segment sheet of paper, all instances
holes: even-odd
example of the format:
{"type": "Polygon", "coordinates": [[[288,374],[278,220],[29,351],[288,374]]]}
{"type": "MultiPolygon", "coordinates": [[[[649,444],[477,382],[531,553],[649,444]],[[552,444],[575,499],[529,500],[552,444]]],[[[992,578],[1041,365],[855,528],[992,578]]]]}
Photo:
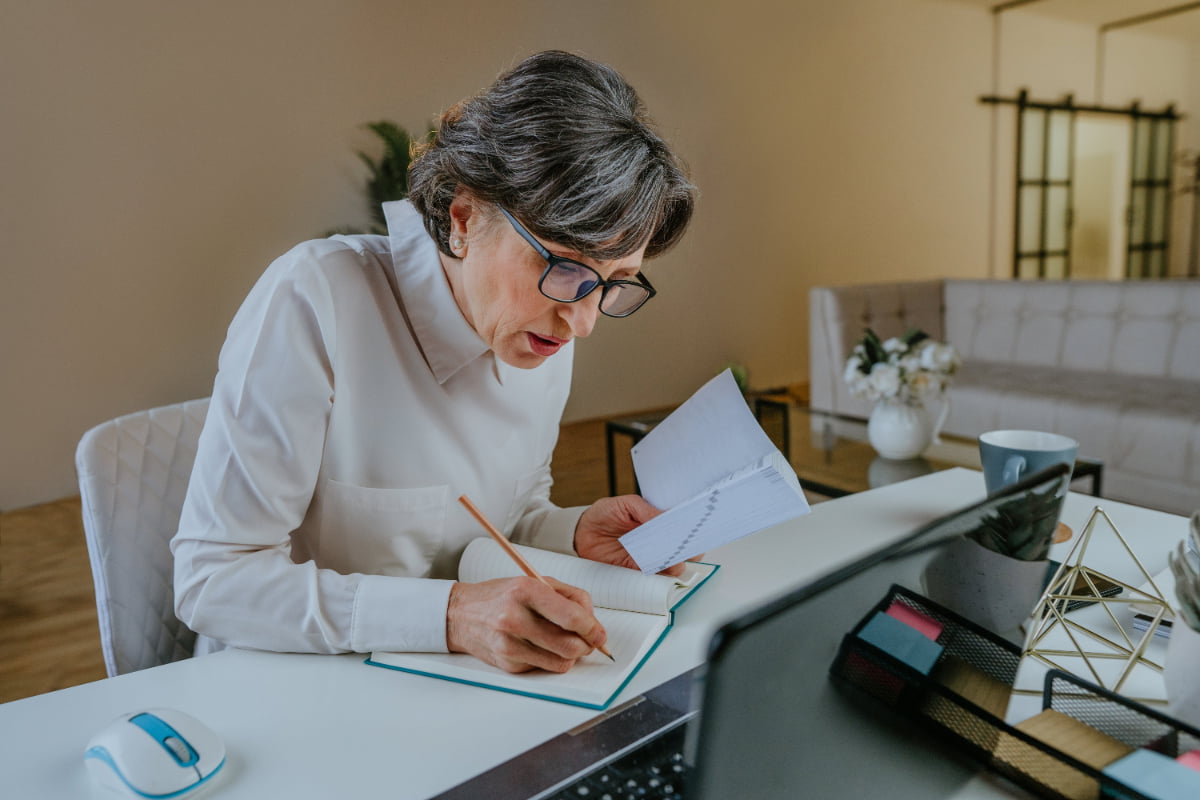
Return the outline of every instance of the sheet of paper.
{"type": "Polygon", "coordinates": [[[637,444],[631,451],[634,468],[643,498],[658,508],[669,509],[690,499],[730,474],[755,462],[776,449],[758,423],[738,388],[730,371],[726,370],[709,381],[637,444]]]}
{"type": "Polygon", "coordinates": [[[621,538],[621,543],[645,573],[655,573],[689,558],[809,511],[807,502],[794,486],[795,476],[780,474],[776,459],[768,456],[760,468],[749,472],[741,472],[734,480],[721,484],[643,524],[621,538]]]}

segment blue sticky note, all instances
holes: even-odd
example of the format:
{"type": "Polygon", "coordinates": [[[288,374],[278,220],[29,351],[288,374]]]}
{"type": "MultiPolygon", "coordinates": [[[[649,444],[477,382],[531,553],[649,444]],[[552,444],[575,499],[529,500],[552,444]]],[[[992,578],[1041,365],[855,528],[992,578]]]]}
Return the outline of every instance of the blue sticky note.
{"type": "Polygon", "coordinates": [[[1103,769],[1104,774],[1145,795],[1160,800],[1194,800],[1200,796],[1200,773],[1160,753],[1144,749],[1139,749],[1103,769]]]}
{"type": "Polygon", "coordinates": [[[873,645],[898,660],[921,673],[928,675],[940,657],[943,647],[912,627],[884,612],[877,612],[858,634],[859,638],[873,645]]]}

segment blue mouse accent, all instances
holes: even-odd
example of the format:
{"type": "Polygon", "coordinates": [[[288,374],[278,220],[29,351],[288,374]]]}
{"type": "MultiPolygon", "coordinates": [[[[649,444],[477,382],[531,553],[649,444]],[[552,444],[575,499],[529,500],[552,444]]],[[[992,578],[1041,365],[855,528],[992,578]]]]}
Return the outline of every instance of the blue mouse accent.
{"type": "Polygon", "coordinates": [[[163,747],[181,767],[192,767],[199,761],[199,755],[189,742],[173,728],[160,718],[148,713],[141,713],[130,718],[129,722],[141,728],[163,747]],[[173,738],[187,748],[188,755],[186,759],[181,758],[178,752],[166,743],[167,738],[173,738]]]}
{"type": "Polygon", "coordinates": [[[139,790],[130,784],[128,780],[120,770],[106,749],[102,747],[92,747],[85,752],[85,758],[95,758],[107,764],[126,786],[134,793],[149,800],[166,800],[192,793],[220,772],[225,765],[227,759],[223,759],[208,775],[203,777],[193,785],[177,791],[163,794],[150,794],[139,790]]]}

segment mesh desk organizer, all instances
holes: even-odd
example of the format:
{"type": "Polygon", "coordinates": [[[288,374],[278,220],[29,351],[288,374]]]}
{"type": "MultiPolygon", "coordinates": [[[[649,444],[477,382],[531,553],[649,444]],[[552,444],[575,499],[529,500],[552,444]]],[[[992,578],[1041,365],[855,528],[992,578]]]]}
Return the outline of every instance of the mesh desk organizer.
{"type": "Polygon", "coordinates": [[[882,706],[908,723],[916,722],[921,728],[983,765],[1042,797],[1150,800],[1183,796],[1199,799],[1200,773],[1172,760],[1200,747],[1200,730],[1058,669],[1048,671],[1044,684],[1042,712],[1015,727],[1003,721],[1021,654],[1017,646],[932,601],[895,584],[888,593],[843,639],[830,671],[835,685],[873,707],[882,706]],[[940,625],[932,655],[926,646],[913,651],[887,644],[888,650],[875,645],[881,615],[896,611],[896,603],[940,625]],[[1144,776],[1142,758],[1164,761],[1170,778],[1183,778],[1186,794],[1178,794],[1178,786],[1147,785],[1143,777],[1122,778],[1121,764],[1144,776]],[[1070,754],[1054,744],[1068,741],[1070,754]]]}

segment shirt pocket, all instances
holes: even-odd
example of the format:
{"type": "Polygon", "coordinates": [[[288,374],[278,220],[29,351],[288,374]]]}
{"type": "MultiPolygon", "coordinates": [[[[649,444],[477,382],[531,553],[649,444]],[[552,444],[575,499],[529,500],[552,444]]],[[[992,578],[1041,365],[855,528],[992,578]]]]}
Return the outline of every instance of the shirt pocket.
{"type": "Polygon", "coordinates": [[[528,505],[536,488],[546,472],[545,468],[540,468],[516,480],[514,487],[513,496],[505,522],[503,530],[511,536],[517,523],[528,505]]]}
{"type": "Polygon", "coordinates": [[[354,572],[409,577],[427,577],[443,540],[449,493],[449,485],[418,488],[370,488],[327,479],[324,486],[320,516],[320,546],[317,558],[321,565],[346,573],[354,572]]]}

